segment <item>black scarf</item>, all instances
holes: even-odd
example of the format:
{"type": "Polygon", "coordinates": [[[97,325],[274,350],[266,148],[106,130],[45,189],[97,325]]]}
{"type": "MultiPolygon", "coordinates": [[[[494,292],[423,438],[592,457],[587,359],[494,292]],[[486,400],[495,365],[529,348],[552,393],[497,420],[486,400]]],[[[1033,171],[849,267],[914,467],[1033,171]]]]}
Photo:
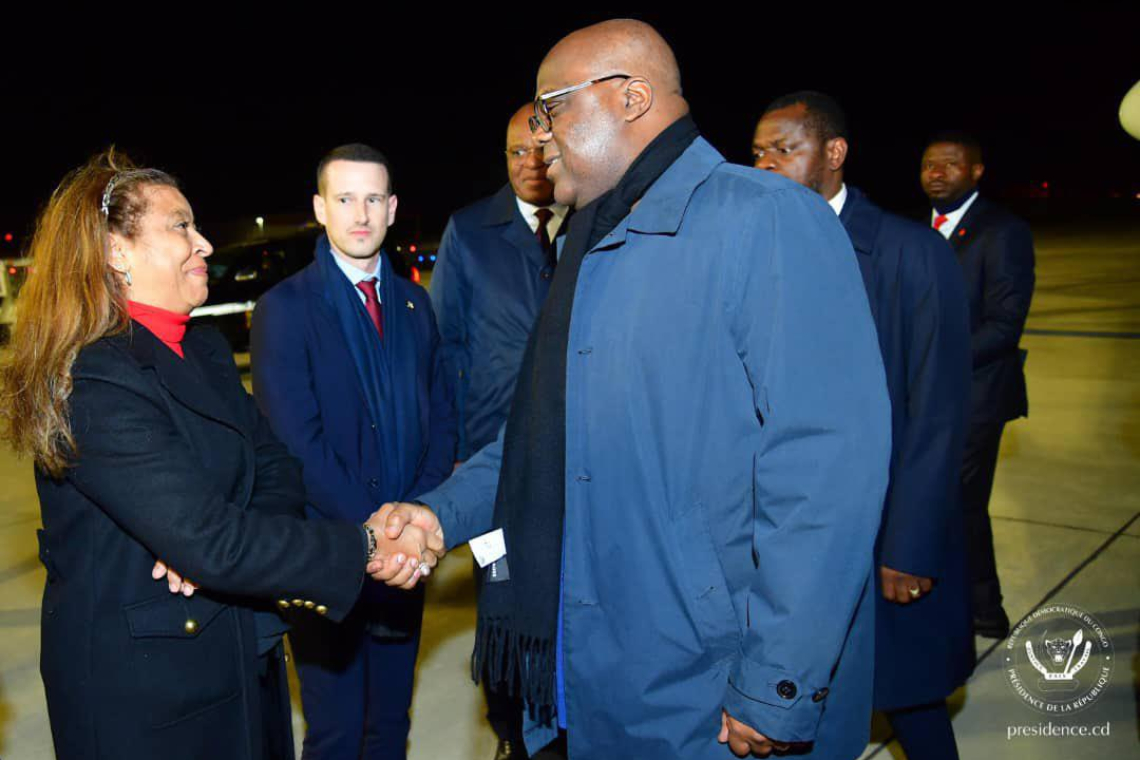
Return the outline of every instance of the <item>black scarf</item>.
{"type": "Polygon", "coordinates": [[[508,580],[483,583],[472,667],[476,682],[483,676],[495,687],[523,697],[541,721],[550,721],[554,705],[557,621],[561,578],[565,500],[566,362],[569,330],[578,273],[586,253],[622,221],[653,184],[700,135],[694,122],[687,114],[668,127],[641,152],[614,188],[574,213],[550,290],[526,348],[505,433],[503,458],[494,514],[494,527],[503,529],[507,550],[508,580]]]}

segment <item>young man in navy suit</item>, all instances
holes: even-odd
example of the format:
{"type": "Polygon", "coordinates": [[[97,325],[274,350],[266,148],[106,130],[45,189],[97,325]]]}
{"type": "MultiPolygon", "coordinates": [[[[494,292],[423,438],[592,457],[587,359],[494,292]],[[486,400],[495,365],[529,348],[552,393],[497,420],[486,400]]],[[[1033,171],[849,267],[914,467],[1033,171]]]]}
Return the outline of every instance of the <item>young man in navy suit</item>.
{"type": "MultiPolygon", "coordinates": [[[[303,464],[309,519],[350,518],[368,514],[393,498],[413,498],[439,485],[451,472],[455,456],[456,424],[451,386],[444,372],[437,328],[427,294],[417,285],[395,275],[382,245],[398,208],[387,159],[372,147],[353,143],[333,149],[318,165],[314,213],[327,232],[318,239],[313,263],[267,292],[259,301],[252,324],[251,349],[254,395],[278,436],[303,464]]],[[[297,620],[290,635],[297,664],[308,731],[304,741],[304,758],[405,758],[414,670],[423,602],[422,593],[409,594],[375,584],[366,588],[353,611],[340,627],[321,620],[297,620]]]]}
{"type": "MultiPolygon", "coordinates": [[[[458,460],[465,460],[495,439],[507,416],[527,340],[549,289],[557,261],[556,248],[568,208],[555,202],[540,150],[527,125],[534,106],[529,103],[517,111],[508,123],[505,151],[509,183],[494,194],[455,213],[447,224],[432,277],[431,296],[439,325],[445,366],[456,385],[460,436],[458,460]]],[[[524,757],[520,702],[497,693],[487,681],[483,682],[490,722],[500,740],[494,760],[524,757]]]]}
{"type": "Polygon", "coordinates": [[[819,193],[828,201],[851,239],[871,307],[883,357],[892,409],[892,450],[890,478],[876,549],[877,576],[874,693],[874,707],[884,711],[910,760],[957,760],[955,741],[945,700],[973,670],[975,655],[969,612],[969,593],[958,482],[962,452],[969,417],[970,335],[963,277],[950,249],[937,234],[914,222],[883,211],[843,178],[848,148],[846,118],[839,104],[825,94],[805,90],[778,98],[769,105],[756,128],[753,146],[755,166],[784,176],[819,193]]]}
{"type": "Polygon", "coordinates": [[[1027,395],[1023,368],[1025,353],[1018,346],[1034,290],[1034,247],[1028,224],[978,193],[978,184],[985,170],[979,144],[972,137],[959,133],[944,133],[931,140],[924,151],[920,174],[921,186],[933,205],[929,223],[951,243],[965,276],[970,312],[973,374],[972,387],[972,416],[963,463],[961,483],[973,596],[975,632],[985,637],[1004,638],[1009,632],[1009,619],[1003,608],[988,508],[1003,428],[1008,421],[1028,414],[1027,395]]]}

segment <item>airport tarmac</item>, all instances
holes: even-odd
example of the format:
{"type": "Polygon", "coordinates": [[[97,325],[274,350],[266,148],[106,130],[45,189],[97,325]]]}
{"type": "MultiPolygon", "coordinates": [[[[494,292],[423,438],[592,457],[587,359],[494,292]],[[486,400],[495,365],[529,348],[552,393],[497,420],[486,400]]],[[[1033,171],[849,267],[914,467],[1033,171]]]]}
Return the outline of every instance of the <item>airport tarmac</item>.
{"type": "MultiPolygon", "coordinates": [[[[1088,227],[1037,231],[1037,287],[1023,345],[1026,349],[1031,416],[1006,427],[991,507],[999,568],[1009,615],[1016,622],[1047,606],[1076,606],[1090,613],[1103,627],[1115,650],[1115,665],[1103,692],[1092,705],[1074,714],[1045,714],[1025,704],[1008,682],[1007,643],[978,638],[979,665],[973,677],[952,699],[955,729],[962,758],[1069,758],[1079,755],[1119,758],[1140,756],[1137,695],[1140,690],[1140,267],[1140,229],[1092,232],[1088,227]],[[1108,736],[1041,736],[1064,727],[1095,730],[1108,736]]],[[[0,759],[47,760],[54,757],[38,668],[40,597],[45,576],[37,558],[34,530],[40,524],[30,466],[0,449],[0,759]]],[[[484,719],[481,693],[468,678],[476,612],[469,554],[464,549],[450,554],[430,580],[408,756],[417,760],[490,760],[496,740],[484,719]]],[[[904,757],[879,721],[863,758],[904,757]]],[[[304,722],[297,708],[294,715],[298,746],[304,722]]]]}

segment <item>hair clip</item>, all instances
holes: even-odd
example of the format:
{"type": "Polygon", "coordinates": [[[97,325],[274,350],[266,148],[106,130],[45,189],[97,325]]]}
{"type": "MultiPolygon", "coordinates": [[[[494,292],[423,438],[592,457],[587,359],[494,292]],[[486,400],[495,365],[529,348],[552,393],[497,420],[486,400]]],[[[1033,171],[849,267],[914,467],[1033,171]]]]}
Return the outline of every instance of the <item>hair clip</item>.
{"type": "Polygon", "coordinates": [[[122,173],[116,173],[108,182],[102,197],[101,205],[100,209],[105,218],[109,218],[109,206],[112,194],[116,183],[122,173]]]}

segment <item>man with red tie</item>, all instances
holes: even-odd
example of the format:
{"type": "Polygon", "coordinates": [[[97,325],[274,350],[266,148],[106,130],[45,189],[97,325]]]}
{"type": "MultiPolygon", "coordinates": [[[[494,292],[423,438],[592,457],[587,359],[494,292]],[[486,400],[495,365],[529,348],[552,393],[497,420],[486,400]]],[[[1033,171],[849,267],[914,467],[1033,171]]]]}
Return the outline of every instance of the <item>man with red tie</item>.
{"type": "MultiPolygon", "coordinates": [[[[395,274],[382,245],[398,208],[385,155],[367,145],[350,144],[333,149],[318,165],[314,212],[327,233],[318,239],[313,263],[267,292],[258,302],[251,331],[251,358],[255,398],[280,439],[303,464],[309,519],[367,516],[388,500],[416,497],[438,485],[450,474],[455,459],[456,423],[451,385],[444,371],[437,328],[428,296],[421,287],[395,274]]],[[[405,758],[423,596],[369,583],[353,611],[340,626],[299,616],[290,635],[297,664],[306,723],[304,758],[405,758]]]]}
{"type": "Polygon", "coordinates": [[[973,376],[971,398],[972,412],[961,475],[961,491],[966,528],[966,549],[971,577],[974,627],[977,635],[1000,639],[1009,634],[1010,622],[1004,609],[996,565],[988,507],[996,467],[1001,436],[1006,422],[1028,414],[1024,364],[1025,352],[1018,347],[1034,289],[1034,249],[1030,229],[1025,222],[978,193],[978,184],[985,170],[979,144],[973,137],[960,133],[942,133],[928,143],[922,159],[920,182],[933,207],[929,223],[952,244],[965,277],[970,314],[973,376]]]}
{"type": "MultiPolygon", "coordinates": [[[[431,296],[440,329],[444,364],[455,383],[459,418],[459,460],[465,460],[493,441],[507,418],[526,344],[551,284],[568,209],[555,201],[540,149],[529,129],[528,119],[533,113],[533,103],[528,103],[511,116],[505,136],[505,156],[509,182],[496,193],[454,213],[447,224],[432,277],[431,296]]],[[[499,738],[495,760],[524,757],[520,701],[499,694],[485,679],[483,683],[488,703],[488,719],[499,738]]]]}

